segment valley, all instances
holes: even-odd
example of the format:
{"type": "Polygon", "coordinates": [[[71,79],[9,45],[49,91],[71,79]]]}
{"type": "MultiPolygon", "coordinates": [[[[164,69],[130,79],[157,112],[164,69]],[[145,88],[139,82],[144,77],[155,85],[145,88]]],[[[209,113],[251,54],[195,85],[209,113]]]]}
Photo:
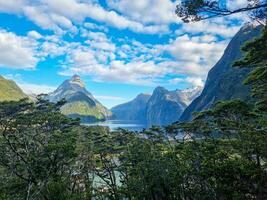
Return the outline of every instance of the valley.
{"type": "Polygon", "coordinates": [[[140,0],[136,1],[130,0],[0,0],[0,183],[0,200],[262,200],[267,199],[267,0],[140,0]]]}
{"type": "MultiPolygon", "coordinates": [[[[79,118],[83,124],[93,125],[108,126],[113,130],[115,128],[123,128],[135,130],[140,130],[143,128],[148,128],[154,125],[159,126],[164,126],[179,121],[187,121],[193,119],[193,113],[203,111],[211,108],[215,102],[222,100],[229,100],[239,98],[245,100],[249,100],[249,87],[243,84],[244,77],[249,73],[249,69],[242,69],[234,68],[230,65],[242,56],[240,49],[245,42],[259,35],[261,28],[259,25],[256,29],[253,25],[245,25],[230,42],[223,55],[216,65],[212,68],[208,74],[207,80],[204,88],[199,86],[191,89],[169,91],[163,87],[159,86],[155,88],[152,94],[148,94],[142,93],[138,95],[131,101],[113,107],[109,110],[103,105],[86,89],[84,81],[77,75],[72,76],[70,79],[66,80],[54,91],[48,94],[46,99],[55,103],[63,99],[67,102],[61,108],[62,113],[72,118],[79,118]]],[[[14,82],[10,82],[10,87],[8,95],[1,91],[1,101],[9,99],[12,100],[16,99],[20,96],[22,98],[27,96],[22,91],[14,82]]],[[[3,78],[0,81],[1,84],[6,84],[8,81],[3,78]]]]}

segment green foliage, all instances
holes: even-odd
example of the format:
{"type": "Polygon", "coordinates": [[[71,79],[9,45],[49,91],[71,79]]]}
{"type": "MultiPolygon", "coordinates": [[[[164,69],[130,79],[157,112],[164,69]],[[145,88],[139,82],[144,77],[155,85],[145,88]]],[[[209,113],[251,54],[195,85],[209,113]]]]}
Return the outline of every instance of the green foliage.
{"type": "Polygon", "coordinates": [[[23,98],[26,98],[26,96],[22,91],[15,83],[15,82],[8,80],[4,79],[1,75],[0,77],[0,101],[12,101],[12,100],[16,101],[23,98]]]}
{"type": "Polygon", "coordinates": [[[256,98],[257,102],[257,109],[258,109],[262,112],[266,113],[267,109],[267,50],[266,52],[267,46],[267,29],[266,26],[263,30],[261,37],[258,38],[253,41],[248,42],[242,49],[246,54],[244,58],[242,60],[238,61],[234,64],[234,66],[243,67],[249,67],[253,69],[252,71],[245,81],[245,84],[248,84],[252,86],[252,96],[256,98]]]}
{"type": "Polygon", "coordinates": [[[76,102],[71,102],[64,105],[61,109],[62,113],[66,115],[71,115],[73,114],[81,116],[81,117],[92,116],[99,120],[104,120],[105,118],[101,109],[102,108],[100,108],[96,106],[90,106],[87,102],[83,101],[74,101],[76,102]]]}
{"type": "Polygon", "coordinates": [[[214,108],[200,113],[190,123],[176,123],[163,128],[155,127],[137,133],[121,129],[111,132],[107,127],[88,127],[80,125],[78,121],[67,118],[59,111],[64,102],[53,104],[41,99],[34,103],[24,100],[0,103],[0,182],[0,199],[126,199],[137,200],[141,199],[164,200],[190,200],[267,199],[267,128],[266,107],[262,106],[262,102],[266,102],[266,52],[255,44],[261,45],[266,39],[266,28],[263,36],[243,48],[248,52],[244,60],[237,62],[238,66],[249,65],[254,70],[248,78],[247,82],[253,86],[253,95],[258,99],[256,105],[246,103],[240,100],[234,100],[226,102],[217,102],[214,108]]]}
{"type": "Polygon", "coordinates": [[[15,182],[21,184],[16,188],[21,188],[19,192],[25,199],[40,198],[48,199],[50,189],[56,182],[64,180],[69,176],[69,165],[75,156],[75,126],[78,126],[77,122],[70,120],[59,112],[60,102],[57,106],[41,99],[36,103],[30,103],[26,100],[22,100],[18,102],[5,102],[0,105],[0,146],[1,150],[0,155],[0,166],[10,175],[5,177],[7,182],[15,178],[19,180],[15,182]]]}
{"type": "Polygon", "coordinates": [[[266,25],[266,18],[267,4],[266,0],[258,1],[260,0],[249,0],[246,5],[245,5],[241,8],[234,9],[230,9],[223,3],[219,0],[182,0],[176,7],[176,15],[179,17],[186,23],[204,20],[211,18],[218,17],[226,16],[238,13],[245,12],[249,12],[249,17],[254,20],[261,23],[266,25]]]}
{"type": "Polygon", "coordinates": [[[201,113],[191,123],[177,123],[165,128],[153,127],[138,134],[121,129],[111,132],[106,127],[87,127],[79,125],[76,121],[70,120],[60,113],[60,103],[56,105],[40,100],[35,104],[24,100],[17,102],[7,102],[0,105],[1,123],[1,135],[0,146],[1,150],[0,167],[0,180],[5,183],[0,186],[0,198],[5,199],[132,199],[153,199],[157,200],[168,199],[263,199],[267,198],[266,183],[267,143],[267,121],[259,114],[254,112],[253,106],[238,100],[217,103],[214,109],[201,113]],[[180,134],[184,138],[176,138],[180,134]]]}

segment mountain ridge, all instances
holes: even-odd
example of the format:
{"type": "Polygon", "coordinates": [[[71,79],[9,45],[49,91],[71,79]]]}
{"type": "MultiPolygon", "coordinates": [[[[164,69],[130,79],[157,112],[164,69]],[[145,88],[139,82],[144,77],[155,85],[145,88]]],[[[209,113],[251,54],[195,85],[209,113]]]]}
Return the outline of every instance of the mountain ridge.
{"type": "Polygon", "coordinates": [[[202,89],[201,87],[192,88],[191,90],[179,90],[169,91],[166,89],[162,87],[157,87],[154,91],[152,95],[147,104],[147,123],[148,127],[149,127],[153,125],[165,125],[170,124],[179,120],[180,116],[185,109],[191,101],[199,95],[202,89]]]}
{"type": "Polygon", "coordinates": [[[80,118],[82,122],[90,122],[103,121],[112,117],[112,113],[105,107],[85,88],[85,84],[78,75],[74,75],[69,79],[64,81],[55,91],[48,94],[48,99],[52,102],[57,102],[63,99],[66,99],[66,104],[62,106],[61,110],[63,114],[64,114],[73,118],[80,118]]]}
{"type": "Polygon", "coordinates": [[[156,125],[165,125],[177,121],[185,108],[192,100],[198,96],[203,87],[198,87],[190,89],[182,90],[178,90],[170,91],[165,88],[161,86],[159,86],[154,89],[153,94],[144,94],[142,93],[138,95],[132,100],[123,104],[118,105],[112,108],[111,111],[115,115],[117,119],[124,120],[133,120],[141,122],[149,126],[156,125]]]}
{"type": "Polygon", "coordinates": [[[180,118],[181,121],[188,121],[192,119],[194,112],[198,112],[209,109],[213,106],[215,102],[221,100],[242,99],[250,102],[251,98],[249,94],[250,89],[249,86],[243,85],[243,81],[250,71],[249,69],[243,68],[241,69],[232,67],[232,64],[237,60],[241,58],[243,54],[241,51],[241,47],[245,44],[244,43],[258,36],[261,31],[261,27],[259,26],[256,27],[252,25],[244,25],[232,39],[225,50],[223,55],[221,58],[209,72],[207,78],[204,88],[202,92],[199,97],[194,100],[184,111],[180,118]]]}
{"type": "Polygon", "coordinates": [[[24,98],[27,98],[27,96],[19,87],[14,81],[10,80],[7,79],[0,75],[0,101],[17,101],[24,98]]]}
{"type": "Polygon", "coordinates": [[[112,108],[111,109],[112,113],[114,114],[117,119],[129,120],[133,120],[137,121],[142,122],[142,123],[146,121],[146,104],[149,99],[151,96],[151,94],[146,94],[142,93],[138,95],[134,98],[134,99],[128,102],[115,106],[112,108]]]}

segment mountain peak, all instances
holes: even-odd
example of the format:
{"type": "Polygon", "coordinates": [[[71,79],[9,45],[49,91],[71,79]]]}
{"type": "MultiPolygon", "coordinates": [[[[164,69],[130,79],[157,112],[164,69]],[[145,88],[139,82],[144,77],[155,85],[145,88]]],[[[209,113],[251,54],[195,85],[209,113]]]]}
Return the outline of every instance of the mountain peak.
{"type": "Polygon", "coordinates": [[[61,112],[66,115],[73,118],[80,118],[82,122],[94,122],[98,121],[105,120],[111,117],[111,112],[98,101],[94,97],[85,87],[84,83],[78,75],[73,75],[70,79],[66,80],[53,92],[48,95],[48,99],[52,102],[57,102],[62,99],[66,99],[66,103],[61,108],[61,112]]]}
{"type": "Polygon", "coordinates": [[[259,27],[262,26],[257,23],[249,22],[245,23],[240,29],[241,33],[242,31],[246,31],[254,29],[259,26],[259,27]]]}
{"type": "Polygon", "coordinates": [[[73,75],[69,81],[71,84],[75,84],[79,85],[79,86],[84,88],[85,87],[85,83],[82,81],[81,77],[76,74],[74,75],[73,75]]]}
{"type": "Polygon", "coordinates": [[[165,93],[169,91],[165,88],[161,86],[159,86],[155,88],[153,93],[165,93]]]}
{"type": "Polygon", "coordinates": [[[78,75],[76,74],[72,76],[71,79],[72,80],[80,79],[82,78],[78,75]]]}
{"type": "Polygon", "coordinates": [[[204,87],[202,86],[195,86],[197,87],[190,88],[184,89],[186,90],[181,90],[181,92],[186,93],[197,92],[201,92],[202,91],[204,87]]]}
{"type": "Polygon", "coordinates": [[[137,98],[150,97],[151,95],[152,94],[144,93],[139,93],[141,94],[137,95],[136,99],[137,98]]]}
{"type": "Polygon", "coordinates": [[[247,101],[251,101],[250,92],[250,87],[243,85],[243,82],[250,70],[243,68],[236,68],[232,67],[233,62],[242,58],[243,53],[240,48],[248,41],[260,35],[262,27],[260,26],[255,27],[254,25],[247,24],[240,29],[240,30],[232,39],[225,50],[223,55],[221,58],[208,73],[207,80],[203,90],[199,97],[194,100],[186,109],[179,120],[184,121],[189,121],[193,119],[193,113],[203,111],[211,108],[214,104],[214,102],[235,99],[241,99],[247,101]]]}

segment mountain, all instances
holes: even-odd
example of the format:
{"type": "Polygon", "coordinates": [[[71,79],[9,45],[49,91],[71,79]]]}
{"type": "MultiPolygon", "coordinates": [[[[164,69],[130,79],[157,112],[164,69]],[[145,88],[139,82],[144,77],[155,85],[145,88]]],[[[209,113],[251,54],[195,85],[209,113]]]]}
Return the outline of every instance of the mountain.
{"type": "Polygon", "coordinates": [[[181,101],[185,103],[187,107],[194,99],[196,99],[198,97],[203,89],[203,87],[201,86],[196,86],[198,87],[182,90],[177,90],[175,91],[178,95],[181,101]]]}
{"type": "Polygon", "coordinates": [[[201,95],[192,102],[186,109],[183,113],[180,119],[182,121],[186,121],[191,120],[194,112],[199,112],[211,108],[214,102],[221,100],[229,100],[239,98],[245,100],[251,100],[249,93],[250,88],[242,83],[245,78],[249,73],[249,69],[245,69],[233,68],[232,65],[234,62],[242,57],[241,47],[243,46],[245,42],[254,38],[260,34],[261,30],[260,26],[255,27],[252,25],[247,25],[242,27],[239,31],[233,38],[226,49],[222,57],[214,67],[209,71],[207,79],[205,86],[201,95]]]}
{"type": "Polygon", "coordinates": [[[106,108],[98,101],[94,98],[92,94],[86,90],[84,83],[78,75],[74,75],[71,79],[65,81],[53,92],[48,95],[48,99],[52,102],[57,102],[64,98],[67,102],[61,109],[62,113],[69,116],[74,118],[79,117],[82,122],[92,122],[105,120],[111,117],[111,112],[106,108]]]}
{"type": "Polygon", "coordinates": [[[147,104],[147,109],[146,107],[147,113],[146,112],[147,118],[147,124],[148,126],[155,125],[165,125],[178,121],[181,115],[185,109],[191,102],[191,101],[199,95],[202,89],[201,87],[197,87],[193,89],[169,91],[162,87],[157,87],[154,91],[152,95],[147,104]]]}
{"type": "Polygon", "coordinates": [[[146,105],[148,101],[151,96],[150,94],[145,94],[141,93],[143,94],[139,94],[136,98],[129,102],[116,106],[111,109],[112,113],[116,116],[116,119],[127,120],[135,120],[144,123],[146,122],[146,105]]]}
{"type": "Polygon", "coordinates": [[[16,84],[14,81],[5,79],[1,75],[0,78],[0,101],[16,101],[20,99],[28,97],[23,93],[23,92],[16,84]]]}
{"type": "Polygon", "coordinates": [[[166,125],[171,123],[177,121],[184,110],[192,101],[194,99],[201,93],[202,87],[197,87],[192,89],[169,91],[162,87],[158,87],[154,90],[152,95],[148,94],[139,94],[136,98],[129,102],[113,107],[111,110],[117,119],[124,120],[133,120],[141,122],[145,124],[149,127],[153,125],[166,125]]]}

